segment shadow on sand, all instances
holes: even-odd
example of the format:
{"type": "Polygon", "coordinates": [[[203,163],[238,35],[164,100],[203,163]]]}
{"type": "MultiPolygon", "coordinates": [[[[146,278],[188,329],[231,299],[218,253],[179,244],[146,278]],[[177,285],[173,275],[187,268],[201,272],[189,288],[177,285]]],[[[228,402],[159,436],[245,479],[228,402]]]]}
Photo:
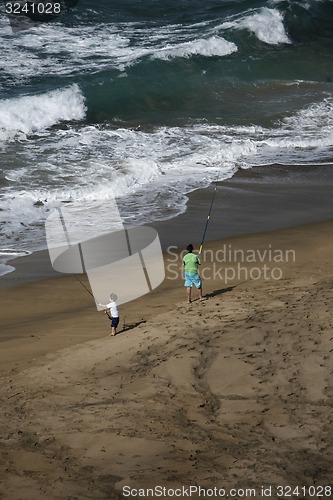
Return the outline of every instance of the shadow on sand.
{"type": "Polygon", "coordinates": [[[236,286],[232,286],[230,287],[222,288],[214,291],[205,295],[206,298],[212,298],[223,294],[229,292],[233,290],[236,286]]]}

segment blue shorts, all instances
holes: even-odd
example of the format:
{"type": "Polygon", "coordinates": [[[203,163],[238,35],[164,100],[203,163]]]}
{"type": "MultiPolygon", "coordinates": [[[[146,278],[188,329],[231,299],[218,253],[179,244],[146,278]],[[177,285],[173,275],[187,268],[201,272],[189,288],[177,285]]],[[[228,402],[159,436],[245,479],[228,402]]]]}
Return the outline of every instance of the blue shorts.
{"type": "Polygon", "coordinates": [[[200,277],[198,273],[193,274],[186,272],[185,273],[185,282],[184,286],[187,287],[192,287],[193,283],[195,285],[197,289],[200,289],[201,287],[202,286],[200,277]]]}
{"type": "Polygon", "coordinates": [[[118,326],[119,322],[119,317],[114,317],[113,319],[112,317],[111,326],[112,327],[116,328],[118,326]]]}

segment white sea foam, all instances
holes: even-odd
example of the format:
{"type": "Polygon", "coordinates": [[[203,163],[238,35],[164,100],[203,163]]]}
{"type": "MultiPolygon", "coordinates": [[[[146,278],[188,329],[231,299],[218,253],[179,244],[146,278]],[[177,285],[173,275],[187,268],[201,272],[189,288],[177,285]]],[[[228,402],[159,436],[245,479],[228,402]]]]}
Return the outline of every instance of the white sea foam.
{"type": "Polygon", "coordinates": [[[255,34],[259,40],[265,43],[275,45],[285,43],[291,43],[291,42],[285,30],[283,22],[283,15],[276,9],[271,9],[263,6],[259,11],[249,15],[239,20],[227,22],[222,25],[221,28],[226,29],[232,28],[241,29],[247,29],[255,34]]]}
{"type": "Polygon", "coordinates": [[[314,130],[321,131],[323,127],[326,129],[331,129],[333,133],[333,98],[326,98],[321,102],[313,104],[307,108],[300,111],[293,115],[284,118],[283,123],[287,124],[293,129],[303,129],[304,131],[308,130],[313,135],[314,130]]]}
{"type": "Polygon", "coordinates": [[[47,93],[33,96],[26,96],[5,100],[0,100],[0,141],[10,140],[18,136],[23,137],[29,134],[42,131],[51,126],[62,121],[77,120],[84,118],[85,112],[84,98],[78,86],[75,84],[70,87],[64,89],[52,91],[47,93]]]}
{"type": "Polygon", "coordinates": [[[213,36],[207,39],[199,39],[174,45],[167,45],[163,48],[155,52],[152,56],[153,58],[164,59],[168,59],[176,57],[189,57],[193,55],[201,55],[206,57],[219,56],[226,56],[238,50],[236,45],[232,42],[230,42],[221,37],[213,36]]]}
{"type": "Polygon", "coordinates": [[[207,127],[172,128],[162,127],[151,133],[130,129],[103,130],[91,126],[83,128],[80,133],[73,131],[57,131],[55,136],[42,138],[34,162],[29,169],[16,170],[16,183],[1,197],[2,219],[1,236],[9,243],[17,237],[22,248],[37,249],[45,243],[41,233],[41,226],[48,213],[66,201],[77,207],[87,207],[101,228],[108,226],[108,200],[115,193],[119,200],[125,219],[143,223],[167,216],[174,216],[185,208],[184,192],[208,185],[213,179],[230,177],[235,171],[235,161],[252,147],[248,141],[236,140],[231,144],[222,141],[219,132],[215,137],[207,135],[207,127]],[[48,154],[48,165],[45,165],[42,142],[48,154]],[[44,180],[40,182],[40,171],[44,180]],[[36,206],[38,199],[43,203],[36,206]]]}
{"type": "Polygon", "coordinates": [[[27,251],[16,250],[14,249],[0,249],[0,259],[7,257],[14,258],[15,258],[28,255],[31,253],[27,251]]]}
{"type": "Polygon", "coordinates": [[[94,219],[103,231],[108,225],[108,201],[115,193],[123,216],[127,222],[146,223],[176,215],[185,209],[186,193],[215,181],[229,178],[240,167],[277,162],[293,162],[305,163],[327,157],[333,145],[333,99],[326,99],[289,116],[272,128],[253,126],[230,126],[210,125],[205,123],[184,127],[159,127],[149,132],[138,129],[117,128],[112,130],[102,127],[89,126],[66,130],[52,130],[51,134],[40,137],[38,148],[33,155],[34,162],[30,162],[27,154],[27,164],[4,172],[6,178],[14,179],[1,193],[1,237],[3,241],[0,245],[4,248],[18,241],[21,249],[37,250],[45,245],[43,234],[43,223],[50,211],[66,202],[79,209],[87,207],[93,224],[94,219]],[[39,199],[44,204],[34,205],[39,199]]]}
{"type": "Polygon", "coordinates": [[[15,267],[8,265],[4,262],[1,262],[1,259],[0,261],[0,276],[3,276],[12,272],[15,271],[15,267]]]}
{"type": "Polygon", "coordinates": [[[166,60],[176,57],[188,57],[199,54],[206,57],[217,56],[225,56],[237,50],[236,45],[218,36],[209,36],[205,39],[197,35],[202,32],[202,23],[188,27],[174,25],[152,28],[147,34],[147,29],[141,29],[137,26],[130,23],[119,27],[100,23],[97,25],[75,27],[71,28],[65,27],[60,24],[46,24],[24,31],[15,36],[3,36],[1,41],[2,45],[1,54],[3,71],[7,78],[23,81],[37,76],[66,75],[72,75],[112,69],[117,69],[123,71],[128,67],[137,64],[144,58],[162,59],[166,60]]]}
{"type": "Polygon", "coordinates": [[[2,64],[4,73],[20,81],[36,76],[49,75],[70,75],[110,67],[116,67],[118,58],[126,57],[131,51],[125,48],[129,45],[129,40],[121,31],[114,27],[101,24],[94,26],[67,28],[59,24],[43,24],[22,32],[18,35],[2,37],[2,64]]]}
{"type": "MultiPolygon", "coordinates": [[[[322,101],[311,105],[289,116],[287,116],[281,121],[277,123],[277,127],[271,129],[257,128],[252,132],[248,131],[249,137],[256,141],[257,147],[256,155],[251,158],[250,164],[255,165],[277,162],[308,164],[312,162],[318,162],[325,163],[326,159],[331,157],[331,152],[333,145],[333,98],[327,98],[322,101]]],[[[242,134],[241,130],[238,130],[238,134],[242,134]]]]}
{"type": "Polygon", "coordinates": [[[13,259],[24,256],[28,255],[32,252],[23,251],[19,251],[12,249],[0,249],[0,276],[4,276],[6,274],[13,272],[16,268],[12,266],[7,264],[7,262],[13,259]]]}

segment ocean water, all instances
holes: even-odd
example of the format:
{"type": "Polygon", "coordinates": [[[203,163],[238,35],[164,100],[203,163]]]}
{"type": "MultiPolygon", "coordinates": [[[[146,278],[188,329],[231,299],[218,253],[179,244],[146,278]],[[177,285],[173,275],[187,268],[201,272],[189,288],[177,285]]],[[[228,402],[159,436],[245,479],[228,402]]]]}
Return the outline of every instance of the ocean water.
{"type": "Polygon", "coordinates": [[[80,0],[70,9],[66,9],[62,0],[62,15],[32,22],[23,15],[8,16],[2,3],[0,13],[0,153],[0,275],[13,269],[3,263],[13,256],[46,248],[44,221],[55,208],[63,205],[86,209],[103,231],[110,223],[108,212],[110,201],[115,194],[124,221],[129,224],[141,224],[172,217],[186,210],[186,195],[193,190],[230,177],[239,170],[278,162],[285,165],[333,163],[333,0],[270,0],[266,1],[228,0],[80,0]]]}

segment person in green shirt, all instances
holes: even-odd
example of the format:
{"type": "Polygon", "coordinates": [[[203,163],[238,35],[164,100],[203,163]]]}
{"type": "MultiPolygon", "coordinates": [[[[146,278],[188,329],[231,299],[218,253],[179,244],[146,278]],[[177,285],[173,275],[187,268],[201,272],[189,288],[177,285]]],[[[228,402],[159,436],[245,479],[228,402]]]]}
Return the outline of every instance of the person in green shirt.
{"type": "Polygon", "coordinates": [[[198,266],[201,264],[199,256],[193,253],[193,245],[189,244],[186,248],[188,253],[184,256],[183,260],[185,280],[184,286],[187,288],[187,299],[188,303],[191,303],[191,290],[194,283],[198,291],[199,297],[200,300],[204,300],[202,294],[202,284],[201,279],[198,273],[198,266]]]}

